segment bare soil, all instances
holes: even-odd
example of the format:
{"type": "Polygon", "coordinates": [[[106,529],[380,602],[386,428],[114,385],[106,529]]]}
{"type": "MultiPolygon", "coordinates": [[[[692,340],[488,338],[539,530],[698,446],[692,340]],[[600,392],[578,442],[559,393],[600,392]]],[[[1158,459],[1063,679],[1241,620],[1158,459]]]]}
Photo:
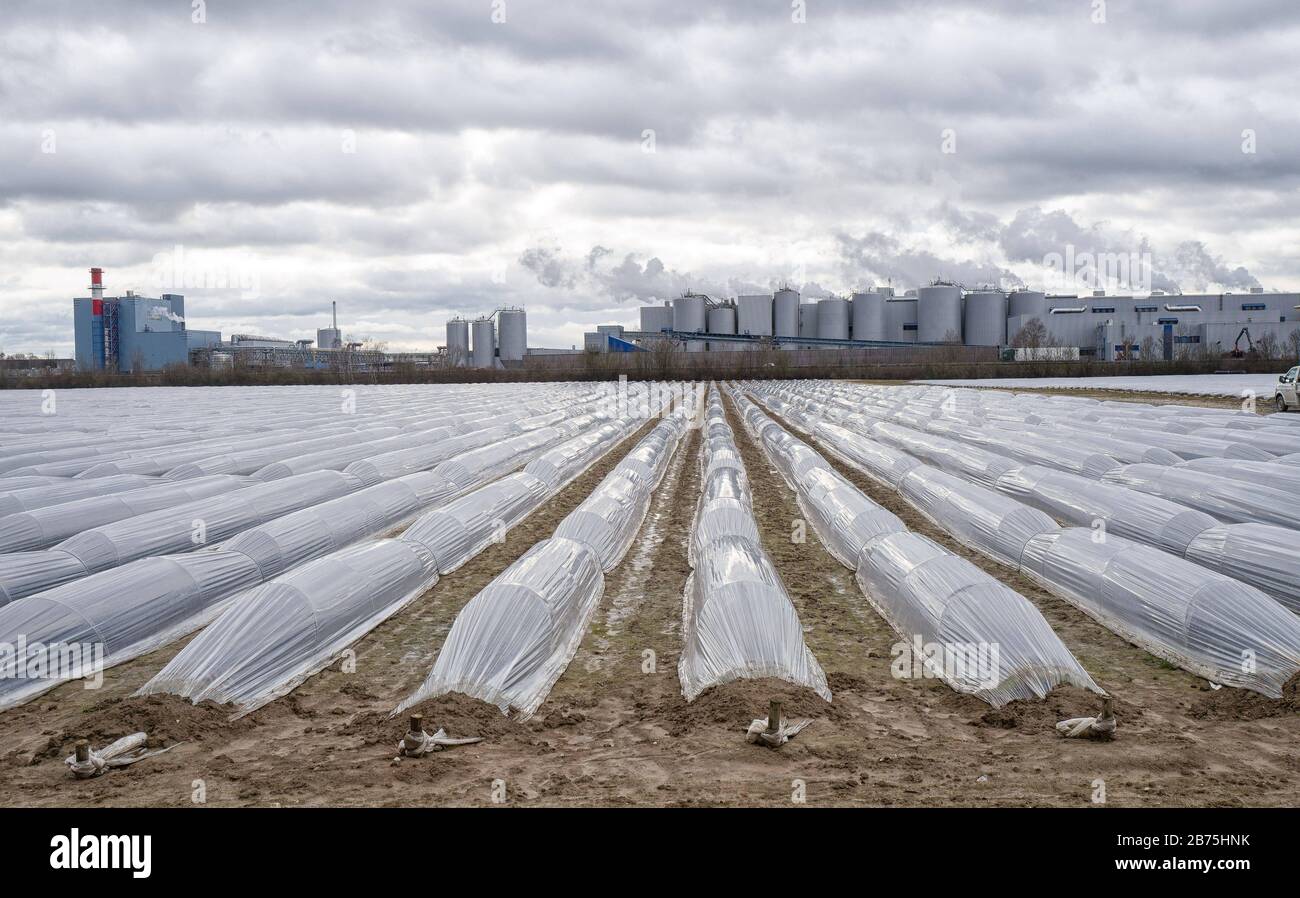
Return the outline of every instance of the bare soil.
{"type": "Polygon", "coordinates": [[[1101,685],[1116,697],[1119,736],[1110,743],[1064,740],[1053,730],[1056,720],[1095,712],[1097,697],[1068,687],[1039,702],[1018,702],[996,711],[933,680],[895,680],[889,668],[895,636],[862,598],[851,572],[829,556],[810,527],[802,544],[791,541],[794,522],[802,517],[792,493],[726,402],[750,479],[765,545],[801,618],[807,643],[827,672],[833,703],[780,681],[739,681],[713,689],[687,705],[677,678],[687,541],[699,489],[700,431],[687,432],[624,563],[607,576],[601,608],[577,655],[537,714],[522,722],[476,700],[451,695],[422,704],[428,732],[441,725],[453,736],[483,736],[485,741],[411,760],[394,760],[405,722],[389,712],[423,680],[457,612],[500,571],[558,524],[640,438],[634,435],[493,546],[357,643],[356,672],[328,669],[286,697],[232,723],[225,708],[162,697],[128,697],[181,647],[173,646],[109,671],[100,691],[68,683],[26,706],[0,714],[0,803],[10,805],[193,805],[200,789],[209,805],[491,805],[497,797],[512,805],[788,805],[802,799],[811,805],[1091,805],[1101,779],[1112,805],[1295,805],[1300,798],[1300,722],[1294,697],[1279,703],[1209,685],[1144,653],[1019,576],[956,543],[886,489],[838,464],[845,476],[916,529],[1002,578],[1031,599],[1101,685]],[[74,781],[62,763],[78,736],[100,745],[141,728],[173,751],[95,780],[74,781]],[[787,716],[811,716],[815,723],[778,751],[747,744],[743,732],[752,719],[765,716],[770,698],[782,699],[787,716]]]}

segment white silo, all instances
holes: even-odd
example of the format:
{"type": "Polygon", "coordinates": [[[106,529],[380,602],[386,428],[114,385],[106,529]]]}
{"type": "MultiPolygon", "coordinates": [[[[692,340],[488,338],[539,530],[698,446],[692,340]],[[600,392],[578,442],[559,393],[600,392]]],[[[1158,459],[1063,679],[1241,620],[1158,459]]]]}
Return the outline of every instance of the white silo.
{"type": "Polygon", "coordinates": [[[998,346],[1006,344],[1007,310],[1008,302],[1006,293],[993,289],[980,289],[966,294],[963,318],[964,326],[963,341],[966,345],[979,346],[998,346]]]}
{"type": "Polygon", "coordinates": [[[474,320],[472,324],[472,365],[476,368],[493,368],[495,363],[495,328],[494,321],[490,318],[485,317],[474,320]]]}
{"type": "MultiPolygon", "coordinates": [[[[701,295],[684,295],[674,300],[673,329],[678,332],[695,333],[705,332],[707,326],[705,298],[701,295]]],[[[706,350],[706,343],[702,341],[687,341],[685,349],[689,352],[697,352],[706,350]]]]}
{"type": "Polygon", "coordinates": [[[885,319],[885,297],[877,291],[853,294],[852,313],[852,340],[878,341],[887,341],[885,319]]]}
{"type": "Polygon", "coordinates": [[[1025,290],[1015,290],[1010,293],[1008,300],[1008,317],[1024,316],[1033,317],[1044,317],[1047,313],[1047,298],[1045,293],[1041,291],[1025,290]]]}
{"type": "Polygon", "coordinates": [[[816,338],[818,333],[817,316],[817,302],[801,302],[799,308],[799,322],[798,337],[805,337],[816,338]]]}
{"type": "Polygon", "coordinates": [[[468,364],[470,359],[470,349],[469,322],[462,317],[455,317],[446,322],[446,340],[447,358],[450,365],[457,367],[462,367],[468,364]]]}
{"type": "Polygon", "coordinates": [[[917,296],[905,295],[888,297],[885,304],[885,323],[888,340],[902,342],[917,342],[917,296]]]}
{"type": "Polygon", "coordinates": [[[769,295],[742,295],[737,297],[737,333],[770,336],[773,332],[773,297],[769,295]]]}
{"type": "MultiPolygon", "coordinates": [[[[798,292],[787,287],[779,290],[774,294],[774,332],[776,336],[787,337],[798,337],[800,333],[800,298],[798,292]]],[[[782,344],[792,348],[797,348],[787,344],[782,344]]]]}
{"type": "Polygon", "coordinates": [[[526,354],[527,343],[526,314],[524,310],[516,308],[506,308],[498,311],[498,357],[504,361],[522,361],[526,354]]]}
{"type": "Polygon", "coordinates": [[[962,314],[962,297],[960,288],[950,284],[935,284],[918,289],[917,299],[917,340],[922,343],[961,342],[962,314]]]}
{"type": "MultiPolygon", "coordinates": [[[[729,305],[723,305],[708,309],[707,316],[708,332],[711,334],[732,335],[736,334],[736,307],[729,305]]],[[[739,343],[728,341],[710,341],[709,351],[733,351],[739,348],[744,348],[739,343]]]]}
{"type": "Polygon", "coordinates": [[[849,302],[839,298],[827,298],[819,301],[816,306],[817,337],[824,339],[847,340],[849,336],[849,302]]]}

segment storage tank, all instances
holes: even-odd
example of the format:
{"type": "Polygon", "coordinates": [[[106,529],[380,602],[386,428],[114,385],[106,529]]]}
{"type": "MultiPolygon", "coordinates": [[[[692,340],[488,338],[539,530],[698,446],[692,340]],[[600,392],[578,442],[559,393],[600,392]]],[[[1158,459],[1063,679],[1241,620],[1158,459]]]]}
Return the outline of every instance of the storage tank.
{"type": "Polygon", "coordinates": [[[914,296],[888,297],[885,303],[885,315],[886,331],[890,340],[904,342],[917,342],[917,298],[914,296]]]}
{"type": "Polygon", "coordinates": [[[1006,344],[1007,310],[1007,295],[999,290],[983,289],[967,293],[965,297],[963,341],[966,345],[979,346],[998,346],[1006,344]]]}
{"type": "Polygon", "coordinates": [[[852,339],[857,340],[881,341],[894,339],[886,336],[885,311],[885,297],[875,290],[863,293],[854,293],[852,299],[852,339]]]}
{"type": "Polygon", "coordinates": [[[1008,317],[1022,316],[1039,317],[1047,316],[1047,297],[1043,291],[1017,290],[1010,293],[1008,303],[1008,317]]]}
{"type": "Polygon", "coordinates": [[[769,295],[742,295],[737,298],[737,333],[770,336],[773,332],[773,297],[769,295]]]}
{"type": "Polygon", "coordinates": [[[526,331],[526,314],[523,309],[507,308],[498,311],[498,357],[504,361],[521,361],[525,358],[527,344],[526,331]]]}
{"type": "Polygon", "coordinates": [[[799,319],[798,336],[816,338],[818,334],[817,315],[817,302],[801,302],[799,306],[799,319]]]}
{"type": "MultiPolygon", "coordinates": [[[[704,296],[696,295],[681,296],[674,300],[673,311],[673,329],[680,332],[704,332],[706,328],[706,308],[704,296]]],[[[706,343],[702,341],[687,341],[685,348],[690,352],[697,352],[706,350],[706,343]]]]}
{"type": "Polygon", "coordinates": [[[472,326],[472,365],[476,368],[493,368],[495,359],[495,324],[491,318],[480,318],[473,321],[472,326]]]}
{"type": "Polygon", "coordinates": [[[448,360],[451,365],[458,367],[462,367],[468,364],[470,359],[470,349],[469,322],[462,317],[456,317],[449,320],[446,324],[446,343],[448,360]]]}
{"type": "MultiPolygon", "coordinates": [[[[726,305],[708,309],[707,314],[708,333],[713,334],[736,334],[737,315],[735,306],[726,305]]],[[[740,344],[728,341],[710,342],[709,351],[733,351],[744,347],[740,344]]]]}
{"type": "Polygon", "coordinates": [[[649,333],[657,333],[666,329],[673,329],[673,307],[668,301],[661,306],[645,306],[640,309],[640,330],[649,333]]]}
{"type": "MultiPolygon", "coordinates": [[[[789,337],[797,337],[800,333],[800,298],[798,292],[788,288],[783,288],[775,293],[773,302],[774,314],[774,332],[776,336],[789,337]]],[[[782,344],[790,348],[797,348],[790,344],[782,344]]]]}
{"type": "Polygon", "coordinates": [[[340,349],[342,345],[341,331],[336,328],[322,328],[317,330],[316,344],[319,349],[340,349]]]}
{"type": "Polygon", "coordinates": [[[937,284],[920,288],[917,297],[917,340],[922,343],[961,342],[962,314],[962,296],[960,287],[947,284],[937,284]]]}
{"type": "Polygon", "coordinates": [[[822,339],[848,340],[849,336],[850,309],[848,301],[840,298],[827,298],[819,301],[816,306],[817,336],[822,339]]]}

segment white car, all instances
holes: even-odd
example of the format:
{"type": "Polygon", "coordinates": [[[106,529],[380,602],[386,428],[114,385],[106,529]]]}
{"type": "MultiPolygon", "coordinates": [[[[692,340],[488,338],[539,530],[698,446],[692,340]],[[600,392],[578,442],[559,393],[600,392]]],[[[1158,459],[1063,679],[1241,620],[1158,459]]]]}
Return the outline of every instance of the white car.
{"type": "Polygon", "coordinates": [[[1300,367],[1294,367],[1279,377],[1279,383],[1275,389],[1274,402],[1277,410],[1282,412],[1292,409],[1300,408],[1300,399],[1297,395],[1297,378],[1300,373],[1300,367]]]}

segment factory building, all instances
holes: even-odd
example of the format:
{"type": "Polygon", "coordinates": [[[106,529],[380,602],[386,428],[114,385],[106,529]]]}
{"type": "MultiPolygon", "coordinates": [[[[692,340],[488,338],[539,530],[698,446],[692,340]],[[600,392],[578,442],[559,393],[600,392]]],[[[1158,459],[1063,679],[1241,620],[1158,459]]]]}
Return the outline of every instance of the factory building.
{"type": "Polygon", "coordinates": [[[1266,293],[1257,287],[1246,294],[1154,294],[1147,297],[1107,296],[1101,290],[1088,297],[1053,295],[1031,290],[1005,291],[991,286],[967,290],[954,283],[940,281],[897,295],[892,287],[879,287],[844,298],[830,297],[802,302],[798,292],[785,286],[771,295],[742,295],[733,300],[716,300],[696,294],[641,309],[641,340],[666,330],[674,331],[688,352],[743,349],[756,343],[708,339],[709,335],[771,337],[783,348],[834,348],[840,344],[1009,346],[1031,340],[1036,346],[1078,349],[1078,355],[1109,361],[1147,357],[1170,359],[1187,354],[1220,355],[1268,338],[1283,346],[1300,326],[1300,293],[1266,293]],[[681,335],[701,333],[699,341],[681,335]],[[1037,319],[1043,326],[1025,328],[1037,319]]]}
{"type": "Polygon", "coordinates": [[[1145,297],[1107,295],[1101,290],[1089,295],[1046,295],[1029,291],[1011,294],[1007,324],[1007,342],[1016,342],[1017,335],[1034,318],[1043,323],[1053,345],[1078,347],[1081,354],[1109,361],[1144,356],[1169,359],[1185,354],[1217,354],[1249,348],[1249,344],[1267,337],[1284,344],[1292,332],[1300,329],[1300,293],[1265,293],[1261,287],[1246,293],[1200,294],[1168,294],[1157,292],[1145,297]]]}
{"type": "Polygon", "coordinates": [[[188,364],[190,348],[202,348],[221,342],[217,332],[186,330],[184,296],[177,294],[164,294],[156,298],[139,296],[130,291],[119,297],[106,297],[104,293],[102,268],[91,268],[91,296],[74,298],[74,337],[76,366],[83,371],[106,371],[123,373],[160,370],[170,365],[188,364]]]}

